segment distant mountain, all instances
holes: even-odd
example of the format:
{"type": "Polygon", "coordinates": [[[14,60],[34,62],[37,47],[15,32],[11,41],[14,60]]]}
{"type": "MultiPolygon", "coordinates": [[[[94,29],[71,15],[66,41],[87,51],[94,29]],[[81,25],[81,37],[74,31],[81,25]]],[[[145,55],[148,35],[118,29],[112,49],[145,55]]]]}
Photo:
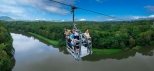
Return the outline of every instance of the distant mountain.
{"type": "Polygon", "coordinates": [[[14,20],[13,19],[7,16],[2,16],[1,15],[0,20],[10,21],[14,20]]]}

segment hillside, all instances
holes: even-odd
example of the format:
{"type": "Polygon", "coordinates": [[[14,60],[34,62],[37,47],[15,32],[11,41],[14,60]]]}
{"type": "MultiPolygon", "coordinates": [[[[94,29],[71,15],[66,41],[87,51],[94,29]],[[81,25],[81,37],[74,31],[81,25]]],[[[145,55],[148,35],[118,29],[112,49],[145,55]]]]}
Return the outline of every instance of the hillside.
{"type": "Polygon", "coordinates": [[[0,20],[10,21],[13,20],[13,19],[7,16],[2,16],[1,15],[0,20]]]}

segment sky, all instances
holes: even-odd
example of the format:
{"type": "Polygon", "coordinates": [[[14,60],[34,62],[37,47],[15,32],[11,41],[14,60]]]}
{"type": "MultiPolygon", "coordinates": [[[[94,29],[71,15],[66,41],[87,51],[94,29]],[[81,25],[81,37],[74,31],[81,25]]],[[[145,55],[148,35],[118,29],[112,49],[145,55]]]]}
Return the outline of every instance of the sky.
{"type": "MultiPolygon", "coordinates": [[[[130,20],[142,18],[154,18],[154,0],[54,0],[56,1],[71,5],[72,5],[85,9],[97,12],[114,17],[116,17],[117,18],[113,18],[98,14],[90,12],[84,10],[78,9],[75,10],[75,20],[78,21],[110,21],[120,19],[118,18],[125,20],[130,20]]],[[[69,11],[72,9],[68,6],[56,3],[49,0],[0,0],[0,16],[8,16],[16,20],[38,20],[57,21],[72,21],[72,13],[69,11]]]]}

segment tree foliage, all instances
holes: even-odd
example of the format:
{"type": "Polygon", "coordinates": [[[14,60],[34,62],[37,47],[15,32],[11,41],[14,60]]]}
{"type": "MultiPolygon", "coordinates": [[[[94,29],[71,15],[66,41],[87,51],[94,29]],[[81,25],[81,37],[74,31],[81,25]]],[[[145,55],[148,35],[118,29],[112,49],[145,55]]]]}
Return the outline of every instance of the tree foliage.
{"type": "Polygon", "coordinates": [[[9,31],[8,31],[2,22],[0,20],[0,71],[6,71],[10,70],[10,69],[12,66],[13,65],[11,61],[11,57],[13,56],[14,52],[14,50],[12,46],[12,41],[13,41],[9,31]]]}
{"type": "MultiPolygon", "coordinates": [[[[132,48],[136,46],[145,46],[151,44],[154,40],[154,31],[152,21],[148,20],[143,20],[139,21],[130,21],[112,22],[76,22],[77,26],[77,28],[81,30],[84,33],[87,28],[89,29],[90,37],[91,35],[92,39],[93,48],[108,49],[123,49],[127,47],[128,48],[132,48]]],[[[59,45],[61,46],[65,46],[65,38],[63,34],[64,32],[64,27],[68,27],[66,28],[70,29],[74,28],[71,26],[73,26],[71,22],[51,22],[41,21],[27,22],[21,21],[17,21],[15,22],[5,22],[7,23],[6,26],[11,30],[19,30],[27,32],[32,32],[46,37],[50,39],[59,41],[59,45]]]]}

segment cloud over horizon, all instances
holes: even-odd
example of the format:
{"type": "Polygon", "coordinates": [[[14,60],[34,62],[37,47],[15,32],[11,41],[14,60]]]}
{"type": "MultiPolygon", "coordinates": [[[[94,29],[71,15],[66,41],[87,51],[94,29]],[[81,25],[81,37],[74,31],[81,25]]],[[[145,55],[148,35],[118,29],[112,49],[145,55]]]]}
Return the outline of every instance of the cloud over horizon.
{"type": "MultiPolygon", "coordinates": [[[[50,12],[60,14],[68,14],[69,12],[69,11],[63,8],[63,6],[57,3],[53,2],[49,0],[15,0],[15,1],[26,4],[30,6],[36,7],[38,9],[50,12]]],[[[57,0],[55,1],[61,2],[67,4],[71,4],[71,5],[75,3],[75,0],[66,0],[68,1],[62,0],[57,0]]]]}
{"type": "MultiPolygon", "coordinates": [[[[93,20],[103,21],[106,20],[118,20],[118,18],[126,20],[128,19],[132,19],[149,18],[153,18],[154,16],[154,5],[152,0],[146,1],[139,1],[141,2],[145,2],[143,5],[142,3],[137,5],[135,4],[139,2],[138,1],[118,0],[66,0],[54,0],[56,1],[71,5],[73,5],[86,9],[98,12],[104,14],[109,15],[113,15],[113,17],[118,17],[116,18],[112,18],[101,15],[100,17],[96,17],[100,15],[86,11],[80,10],[79,9],[75,10],[75,18],[81,21],[84,20],[88,21],[93,20]],[[132,4],[132,6],[128,5],[129,3],[130,1],[132,4]],[[116,6],[115,2],[121,3],[117,5],[116,6]],[[124,8],[129,7],[126,9],[124,8]]],[[[72,16],[70,11],[70,7],[57,3],[53,2],[49,0],[1,0],[0,5],[0,16],[8,16],[14,19],[19,20],[50,20],[48,21],[58,20],[63,21],[61,20],[70,21],[72,20],[72,16]]]]}
{"type": "Polygon", "coordinates": [[[151,15],[147,16],[129,16],[128,19],[136,19],[134,20],[139,19],[143,19],[150,18],[154,18],[154,15],[151,15]]]}
{"type": "MultiPolygon", "coordinates": [[[[68,10],[64,9],[64,6],[61,5],[57,3],[53,2],[49,0],[1,0],[0,7],[1,8],[0,12],[0,16],[4,16],[8,15],[14,18],[18,18],[17,19],[20,17],[30,18],[32,17],[30,13],[34,14],[34,15],[39,13],[37,11],[41,10],[39,11],[43,13],[44,12],[45,12],[53,14],[53,13],[57,14],[66,15],[70,13],[68,10]]],[[[75,0],[70,0],[64,1],[66,0],[58,0],[56,1],[62,2],[67,4],[71,4],[71,5],[75,3],[75,0]]]]}
{"type": "Polygon", "coordinates": [[[86,21],[86,19],[82,18],[80,19],[78,20],[80,21],[86,21]]]}

